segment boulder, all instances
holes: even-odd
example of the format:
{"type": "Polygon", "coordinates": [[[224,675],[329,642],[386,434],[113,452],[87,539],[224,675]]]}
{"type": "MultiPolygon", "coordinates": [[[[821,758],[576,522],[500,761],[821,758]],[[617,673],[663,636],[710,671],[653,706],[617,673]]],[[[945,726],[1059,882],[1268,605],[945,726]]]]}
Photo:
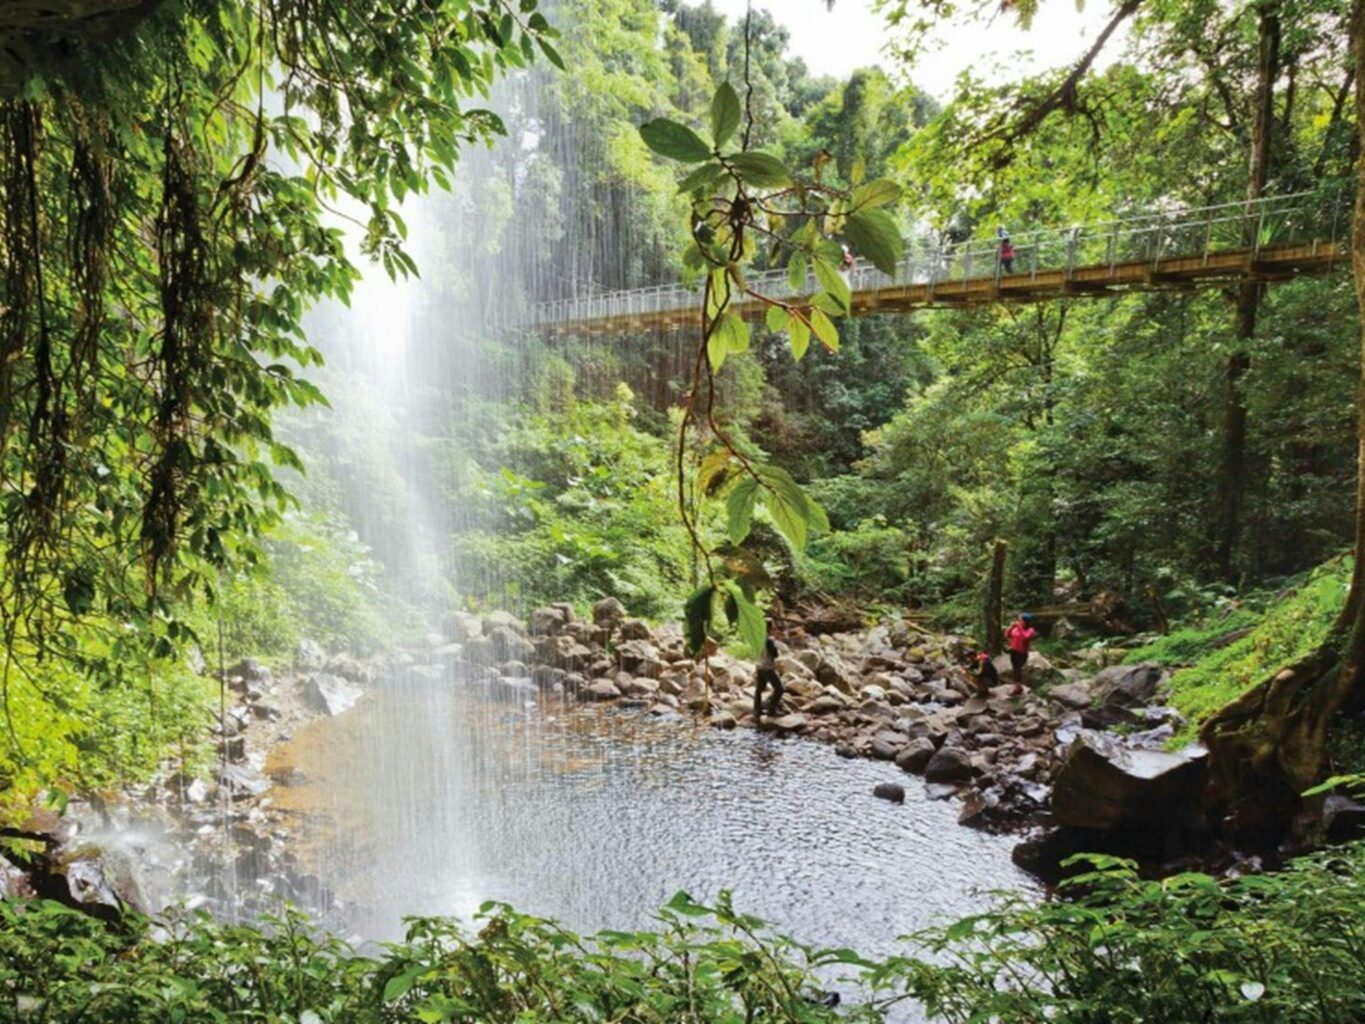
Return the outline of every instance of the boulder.
{"type": "Polygon", "coordinates": [[[256,770],[244,765],[228,765],[220,768],[217,776],[219,785],[229,793],[233,799],[241,799],[259,797],[269,790],[271,785],[270,780],[256,770]]]}
{"type": "Polygon", "coordinates": [[[836,693],[823,693],[806,705],[805,711],[811,714],[820,715],[836,713],[846,708],[848,702],[836,693]]]}
{"type": "Polygon", "coordinates": [[[308,679],[304,688],[304,697],[311,707],[330,716],[336,716],[351,708],[363,693],[356,687],[338,676],[326,673],[314,673],[308,679]]]}
{"type": "Polygon", "coordinates": [[[873,757],[880,760],[894,760],[907,741],[907,737],[903,734],[890,730],[882,730],[875,734],[872,741],[871,752],[873,757]]]}
{"type": "Polygon", "coordinates": [[[580,698],[587,701],[602,702],[614,700],[622,695],[620,690],[615,683],[608,679],[602,678],[594,681],[580,690],[580,698]]]}
{"type": "Polygon", "coordinates": [[[566,633],[554,636],[542,636],[533,641],[537,659],[545,664],[572,671],[579,671],[589,666],[593,660],[593,651],[566,633]]]}
{"type": "Polygon", "coordinates": [[[453,611],[446,618],[443,625],[444,632],[454,641],[463,642],[482,633],[482,624],[478,616],[464,611],[453,611]]]}
{"type": "Polygon", "coordinates": [[[1089,684],[1082,682],[1073,682],[1054,687],[1048,691],[1047,696],[1053,701],[1065,707],[1073,709],[1081,709],[1088,708],[1092,702],[1092,696],[1089,684]]]}
{"type": "Polygon", "coordinates": [[[655,697],[659,691],[659,684],[655,680],[641,677],[628,677],[624,679],[618,679],[618,686],[624,694],[634,697],[655,697]]]}
{"type": "Polygon", "coordinates": [[[598,626],[607,629],[613,629],[625,619],[626,611],[620,601],[613,597],[607,597],[595,603],[592,609],[593,622],[598,626]]]}
{"type": "Polygon", "coordinates": [[[528,620],[528,631],[531,637],[551,636],[560,633],[573,620],[572,612],[568,605],[557,605],[534,609],[531,613],[528,620]]]}
{"type": "Polygon", "coordinates": [[[1102,670],[1090,681],[1090,692],[1097,702],[1108,705],[1122,707],[1132,707],[1149,703],[1154,697],[1166,674],[1162,667],[1154,663],[1149,662],[1136,665],[1117,665],[1102,670]]]}
{"type": "MultiPolygon", "coordinates": [[[[486,636],[492,642],[495,660],[499,662],[519,661],[528,662],[534,659],[536,654],[535,645],[517,630],[505,625],[496,625],[486,632],[486,636]]],[[[491,621],[491,617],[484,622],[491,621]]]]}
{"type": "Polygon", "coordinates": [[[497,630],[507,630],[524,637],[526,631],[525,627],[520,620],[509,612],[498,610],[483,617],[482,624],[482,634],[491,637],[497,630]]]}
{"type": "Polygon", "coordinates": [[[709,725],[715,728],[726,730],[730,730],[735,728],[737,724],[736,717],[728,711],[722,711],[710,717],[708,721],[709,725]]]}
{"type": "Polygon", "coordinates": [[[1052,798],[1053,817],[1060,826],[1103,830],[1130,829],[1167,831],[1198,815],[1207,776],[1207,751],[1198,745],[1179,752],[1132,749],[1107,736],[1083,730],[1071,744],[1056,776],[1052,798]]]}
{"type": "Polygon", "coordinates": [[[617,647],[618,658],[623,669],[637,675],[659,678],[669,666],[661,659],[658,649],[652,643],[644,639],[634,638],[624,640],[617,647]]]}
{"type": "Polygon", "coordinates": [[[807,726],[807,719],[805,715],[798,713],[792,713],[773,719],[764,719],[770,728],[780,733],[786,734],[804,731],[807,726]]]}
{"type": "Polygon", "coordinates": [[[318,642],[306,638],[299,641],[295,654],[295,666],[304,669],[321,669],[326,664],[326,653],[318,642]]]}
{"type": "Polygon", "coordinates": [[[229,681],[234,688],[242,692],[253,690],[268,692],[273,686],[272,672],[255,658],[244,658],[228,671],[229,681]]]}
{"type": "Polygon", "coordinates": [[[923,772],[925,768],[936,752],[936,748],[931,740],[923,737],[911,739],[894,758],[898,767],[905,771],[917,774],[923,772]]]}
{"type": "Polygon", "coordinates": [[[823,685],[831,686],[844,693],[853,693],[858,681],[856,674],[840,659],[836,656],[830,656],[820,660],[815,670],[816,679],[823,685]]]}
{"type": "Polygon", "coordinates": [[[928,782],[950,783],[969,780],[976,772],[969,755],[960,748],[946,744],[934,753],[925,766],[925,777],[928,782]]]}
{"type": "Polygon", "coordinates": [[[468,664],[478,666],[490,666],[498,660],[496,648],[492,639],[482,636],[473,636],[463,644],[463,658],[468,664]]]}
{"type": "Polygon", "coordinates": [[[895,783],[883,782],[876,785],[873,790],[874,797],[898,804],[903,804],[905,800],[905,791],[903,786],[895,783]]]}
{"type": "Polygon", "coordinates": [[[653,637],[652,631],[647,623],[639,619],[625,619],[620,626],[620,639],[628,641],[651,641],[653,637]]]}

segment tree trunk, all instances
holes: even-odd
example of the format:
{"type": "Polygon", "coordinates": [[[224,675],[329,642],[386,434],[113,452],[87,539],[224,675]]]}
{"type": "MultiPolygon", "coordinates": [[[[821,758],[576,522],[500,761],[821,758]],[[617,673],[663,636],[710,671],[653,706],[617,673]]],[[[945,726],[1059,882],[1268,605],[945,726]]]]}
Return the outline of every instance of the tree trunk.
{"type": "Polygon", "coordinates": [[[995,542],[984,610],[984,630],[988,652],[993,658],[1002,653],[1004,647],[1003,628],[1003,584],[1005,565],[1008,546],[1004,540],[998,539],[995,542]]]}
{"type": "MultiPolygon", "coordinates": [[[[1236,348],[1224,366],[1224,437],[1217,501],[1215,560],[1220,577],[1230,579],[1234,574],[1235,560],[1241,528],[1246,469],[1247,411],[1242,384],[1250,365],[1249,344],[1254,337],[1262,287],[1258,281],[1246,281],[1239,287],[1235,326],[1236,348]]],[[[1278,0],[1264,0],[1258,7],[1258,53],[1256,87],[1246,198],[1249,203],[1261,199],[1268,181],[1274,128],[1274,84],[1279,75],[1281,31],[1278,0]]]]}
{"type": "MultiPolygon", "coordinates": [[[[1357,391],[1358,425],[1358,465],[1354,569],[1344,612],[1326,641],[1314,652],[1260,684],[1215,714],[1206,724],[1202,734],[1211,751],[1212,795],[1215,805],[1228,814],[1224,824],[1233,832],[1258,833],[1265,836],[1302,805],[1301,793],[1324,777],[1330,767],[1328,733],[1341,715],[1360,712],[1365,694],[1361,671],[1365,666],[1365,301],[1365,161],[1357,155],[1355,204],[1352,219],[1351,260],[1360,319],[1362,376],[1357,391]]],[[[1360,152],[1365,154],[1365,90],[1360,86],[1365,73],[1365,0],[1355,0],[1351,16],[1351,51],[1355,68],[1356,133],[1360,152]]]]}

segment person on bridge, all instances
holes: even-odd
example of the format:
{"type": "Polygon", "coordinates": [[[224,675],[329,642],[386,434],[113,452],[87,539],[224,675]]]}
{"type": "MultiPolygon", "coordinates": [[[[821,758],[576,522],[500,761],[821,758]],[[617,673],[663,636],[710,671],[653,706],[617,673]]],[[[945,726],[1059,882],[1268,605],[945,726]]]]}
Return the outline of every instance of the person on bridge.
{"type": "Polygon", "coordinates": [[[1001,268],[1006,275],[1012,272],[1015,253],[1009,234],[1002,227],[997,230],[1000,241],[999,257],[1001,268]]]}
{"type": "Polygon", "coordinates": [[[756,666],[755,686],[753,703],[755,724],[760,724],[764,712],[763,699],[764,690],[770,684],[773,688],[767,703],[766,712],[772,718],[780,714],[784,687],[775,663],[779,653],[774,640],[770,637],[765,641],[764,654],[756,666]]]}
{"type": "Polygon", "coordinates": [[[1029,657],[1031,642],[1040,634],[1032,627],[1033,617],[1028,613],[1022,613],[1007,629],[1005,638],[1017,693],[1022,689],[1025,680],[1024,673],[1029,657]]]}
{"type": "Polygon", "coordinates": [[[852,271],[855,265],[856,259],[851,249],[847,243],[842,244],[841,266],[845,273],[852,271]]]}

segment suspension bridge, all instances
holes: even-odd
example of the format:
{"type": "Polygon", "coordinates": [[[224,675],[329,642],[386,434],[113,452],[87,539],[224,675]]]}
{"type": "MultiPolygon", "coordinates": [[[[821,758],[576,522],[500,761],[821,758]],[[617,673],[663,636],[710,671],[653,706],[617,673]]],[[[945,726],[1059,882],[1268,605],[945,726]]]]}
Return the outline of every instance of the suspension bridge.
{"type": "MultiPolygon", "coordinates": [[[[852,293],[850,314],[858,316],[935,307],[961,307],[1007,302],[1039,302],[1074,296],[1105,296],[1137,291],[1188,290],[1227,286],[1247,281],[1277,282],[1349,265],[1350,193],[1341,186],[1319,190],[1222,205],[1151,211],[1103,223],[1025,232],[1014,237],[1015,258],[1008,272],[1000,261],[998,240],[955,244],[930,236],[911,239],[894,274],[888,275],[860,260],[846,274],[852,293]]],[[[673,284],[575,296],[536,304],[528,309],[527,325],[551,334],[616,334],[696,325],[699,315],[700,289],[673,284]]],[[[802,287],[793,288],[784,269],[749,275],[749,288],[768,297],[788,300],[820,290],[812,277],[802,287]]],[[[765,304],[751,298],[730,307],[749,319],[762,318],[765,304]]]]}

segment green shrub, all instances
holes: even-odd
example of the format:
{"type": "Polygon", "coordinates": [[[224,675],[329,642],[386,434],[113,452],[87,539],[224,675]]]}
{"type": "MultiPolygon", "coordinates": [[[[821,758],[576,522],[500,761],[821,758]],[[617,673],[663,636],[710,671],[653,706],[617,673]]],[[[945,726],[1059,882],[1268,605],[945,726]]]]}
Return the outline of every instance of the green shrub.
{"type": "Polygon", "coordinates": [[[195,916],[155,942],[147,922],[134,920],[121,932],[54,904],[0,904],[0,1024],[247,1024],[378,1024],[449,1021],[465,1024],[562,1024],[613,1021],[635,1024],[835,1024],[876,1024],[898,1018],[900,1003],[915,1002],[946,1024],[1196,1024],[1359,1024],[1365,1013],[1365,843],[1301,859],[1281,873],[1219,881],[1199,873],[1143,881],[1130,862],[1092,857],[1093,871],[1067,881],[1061,897],[1038,901],[1035,894],[1002,894],[993,910],[909,936],[910,954],[872,962],[847,949],[815,949],[769,933],[761,921],[736,911],[726,893],[706,907],[681,892],[661,911],[654,931],[605,931],[588,938],[498,904],[484,905],[476,934],[444,919],[413,919],[406,940],[368,958],[316,932],[292,911],[260,928],[223,926],[195,916]],[[817,989],[841,974],[846,1005],[835,1011],[820,1004],[817,989]]]}
{"type": "Polygon", "coordinates": [[[870,982],[895,986],[923,1001],[936,1019],[955,1024],[995,1021],[1023,1024],[1183,1024],[1212,1021],[1258,1024],[1356,1024],[1365,1016],[1365,847],[1357,845],[1299,860],[1283,873],[1242,877],[1221,882],[1203,874],[1182,874],[1160,881],[1140,880],[1132,863],[1092,857],[1096,870],[1067,881],[1063,899],[1035,903],[1031,896],[1010,896],[992,911],[915,937],[933,960],[895,958],[872,971],[870,982]]]}

